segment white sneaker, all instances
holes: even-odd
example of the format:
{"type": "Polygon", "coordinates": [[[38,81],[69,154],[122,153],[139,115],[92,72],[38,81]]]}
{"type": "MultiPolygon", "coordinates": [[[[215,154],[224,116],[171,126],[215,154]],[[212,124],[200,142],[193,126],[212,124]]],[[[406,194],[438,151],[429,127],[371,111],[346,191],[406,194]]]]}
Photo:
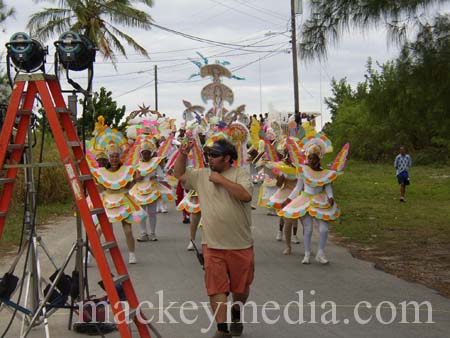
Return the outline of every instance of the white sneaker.
{"type": "Polygon", "coordinates": [[[193,243],[191,242],[190,241],[188,246],[187,247],[188,252],[189,251],[193,251],[194,249],[193,243]]]}
{"type": "Polygon", "coordinates": [[[304,264],[310,264],[310,257],[309,255],[305,255],[301,263],[304,264]]]}
{"type": "Polygon", "coordinates": [[[137,259],[136,258],[135,253],[131,252],[129,254],[129,264],[135,264],[137,263],[137,259]]]}
{"type": "Polygon", "coordinates": [[[298,235],[294,235],[292,238],[292,241],[291,242],[295,244],[300,244],[300,239],[296,236],[298,235]]]}
{"type": "Polygon", "coordinates": [[[282,231],[278,231],[276,236],[276,240],[278,241],[282,241],[282,231]]]}
{"type": "Polygon", "coordinates": [[[166,209],[161,209],[161,211],[160,209],[161,213],[168,213],[168,210],[166,209]]]}
{"type": "Polygon", "coordinates": [[[319,264],[324,264],[324,265],[329,263],[329,262],[326,258],[324,254],[317,254],[315,258],[317,262],[321,263],[319,264]]]}
{"type": "Polygon", "coordinates": [[[150,238],[148,234],[144,233],[142,233],[137,239],[138,242],[145,242],[150,241],[150,238]]]}

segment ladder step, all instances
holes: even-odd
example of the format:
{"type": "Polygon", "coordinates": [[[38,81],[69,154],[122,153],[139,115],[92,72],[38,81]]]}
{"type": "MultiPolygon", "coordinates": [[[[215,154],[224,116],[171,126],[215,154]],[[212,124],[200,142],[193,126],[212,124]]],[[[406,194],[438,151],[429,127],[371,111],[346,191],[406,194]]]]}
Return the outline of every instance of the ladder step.
{"type": "Polygon", "coordinates": [[[100,214],[105,212],[104,209],[105,208],[94,208],[96,209],[91,209],[90,211],[91,215],[95,215],[100,214]]]}
{"type": "Polygon", "coordinates": [[[32,111],[30,110],[20,109],[17,113],[17,115],[32,115],[32,111]]]}
{"type": "Polygon", "coordinates": [[[69,113],[69,114],[71,113],[67,108],[63,107],[55,107],[55,111],[58,113],[69,113]]]}
{"type": "Polygon", "coordinates": [[[117,242],[115,241],[108,241],[110,242],[106,242],[102,244],[102,248],[105,250],[112,249],[110,248],[117,247],[117,242]]]}
{"type": "Polygon", "coordinates": [[[75,141],[68,141],[67,144],[68,146],[73,147],[81,147],[81,144],[79,142],[75,141]]]}
{"type": "Polygon", "coordinates": [[[121,284],[126,281],[129,280],[129,275],[120,275],[120,276],[113,278],[114,284],[121,284]]]}
{"type": "Polygon", "coordinates": [[[8,144],[8,150],[24,149],[22,148],[24,148],[24,144],[8,144]]]}
{"type": "Polygon", "coordinates": [[[80,175],[79,178],[80,181],[86,181],[94,178],[93,177],[93,176],[89,174],[85,175],[80,175]]]}
{"type": "Polygon", "coordinates": [[[4,184],[8,183],[15,182],[16,179],[14,178],[0,178],[0,184],[4,184]]]}
{"type": "Polygon", "coordinates": [[[7,214],[7,212],[0,212],[0,217],[5,217],[7,214]]]}

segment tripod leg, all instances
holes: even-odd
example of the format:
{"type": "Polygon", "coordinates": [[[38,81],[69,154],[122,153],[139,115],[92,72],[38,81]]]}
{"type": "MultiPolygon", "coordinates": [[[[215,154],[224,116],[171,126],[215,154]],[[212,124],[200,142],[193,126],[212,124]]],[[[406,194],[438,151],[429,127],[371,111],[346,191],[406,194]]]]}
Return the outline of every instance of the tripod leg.
{"type": "MultiPolygon", "coordinates": [[[[36,262],[35,260],[36,267],[36,271],[37,275],[36,277],[39,282],[38,295],[38,301],[44,298],[44,301],[42,301],[43,306],[37,313],[39,317],[41,309],[42,311],[43,320],[44,326],[44,330],[46,338],[50,338],[49,324],[48,321],[47,310],[45,305],[47,301],[46,298],[48,298],[53,290],[48,292],[48,297],[44,297],[41,286],[43,280],[41,274],[41,269],[38,252],[37,248],[41,241],[39,237],[33,237],[33,246],[36,262]]],[[[34,324],[31,320],[30,327],[34,324]]]]}
{"type": "Polygon", "coordinates": [[[41,237],[38,237],[38,241],[39,245],[43,250],[47,257],[50,261],[55,269],[57,269],[58,268],[55,262],[49,253],[48,249],[44,242],[43,242],[41,237]]]}
{"type": "Polygon", "coordinates": [[[63,273],[69,262],[72,256],[75,251],[76,246],[76,242],[72,247],[63,264],[56,276],[48,291],[46,296],[44,298],[35,312],[25,333],[21,338],[25,338],[30,332],[32,327],[38,318],[42,310],[43,312],[44,310],[44,317],[45,315],[45,307],[51,295],[63,273]]]}

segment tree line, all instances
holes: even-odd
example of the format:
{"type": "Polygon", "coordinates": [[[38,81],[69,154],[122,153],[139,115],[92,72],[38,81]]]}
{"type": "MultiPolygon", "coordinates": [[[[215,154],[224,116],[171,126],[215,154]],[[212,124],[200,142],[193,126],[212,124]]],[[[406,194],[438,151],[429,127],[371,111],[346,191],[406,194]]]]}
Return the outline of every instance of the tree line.
{"type": "Polygon", "coordinates": [[[325,130],[335,142],[337,148],[347,142],[351,143],[353,156],[364,160],[375,161],[392,160],[400,145],[406,145],[415,157],[415,163],[449,163],[450,143],[450,20],[448,16],[437,16],[432,24],[422,26],[414,42],[404,44],[397,58],[383,64],[374,63],[369,57],[365,78],[353,88],[348,83],[346,79],[332,80],[332,95],[324,100],[332,115],[332,122],[326,125],[325,130]]]}

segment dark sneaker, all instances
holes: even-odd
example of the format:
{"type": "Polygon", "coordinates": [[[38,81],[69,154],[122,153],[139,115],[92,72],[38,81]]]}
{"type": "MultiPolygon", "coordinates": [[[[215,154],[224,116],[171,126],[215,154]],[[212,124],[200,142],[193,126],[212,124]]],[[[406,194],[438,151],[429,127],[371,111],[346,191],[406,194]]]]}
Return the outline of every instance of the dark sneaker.
{"type": "Polygon", "coordinates": [[[230,335],[233,336],[241,336],[243,331],[243,324],[240,322],[235,322],[233,321],[230,325],[230,335]]]}
{"type": "Polygon", "coordinates": [[[190,218],[184,218],[182,222],[184,224],[189,224],[190,222],[190,218]]]}
{"type": "Polygon", "coordinates": [[[230,338],[232,337],[230,333],[227,332],[217,331],[213,337],[210,338],[230,338]]]}

